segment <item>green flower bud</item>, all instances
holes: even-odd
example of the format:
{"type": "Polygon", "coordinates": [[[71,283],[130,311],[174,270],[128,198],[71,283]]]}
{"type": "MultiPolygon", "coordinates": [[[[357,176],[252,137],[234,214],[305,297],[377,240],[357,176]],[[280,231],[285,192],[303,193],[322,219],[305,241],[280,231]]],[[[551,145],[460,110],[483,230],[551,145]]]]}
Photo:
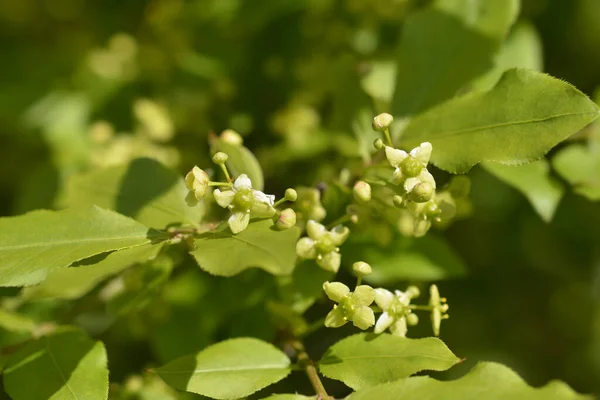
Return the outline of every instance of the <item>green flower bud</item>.
{"type": "Polygon", "coordinates": [[[419,203],[423,203],[428,202],[432,198],[434,193],[434,189],[432,184],[428,182],[421,182],[413,187],[411,191],[409,196],[412,201],[419,203]]]}
{"type": "Polygon", "coordinates": [[[226,143],[237,147],[242,146],[243,143],[243,139],[240,134],[239,134],[235,131],[231,129],[227,129],[221,133],[220,138],[222,141],[226,143]]]}
{"type": "Polygon", "coordinates": [[[208,186],[210,181],[208,174],[203,170],[196,166],[194,166],[192,170],[186,175],[185,180],[186,187],[193,193],[197,200],[201,200],[206,194],[208,190],[208,186]]]}
{"type": "Polygon", "coordinates": [[[384,145],[383,140],[380,138],[378,138],[373,141],[373,145],[376,150],[380,150],[384,145]]]}
{"type": "Polygon", "coordinates": [[[423,212],[428,218],[433,219],[437,218],[441,215],[442,211],[438,205],[438,204],[432,201],[426,203],[423,212]]]}
{"type": "Polygon", "coordinates": [[[357,274],[363,276],[369,275],[372,273],[372,269],[370,265],[368,263],[361,261],[353,263],[353,271],[357,274]]]}
{"type": "Polygon", "coordinates": [[[282,230],[288,229],[296,225],[296,213],[291,208],[287,208],[282,211],[279,215],[275,224],[277,229],[282,230]]]}
{"type": "Polygon", "coordinates": [[[394,206],[398,208],[403,208],[404,206],[404,199],[399,195],[394,195],[392,199],[394,206]]]}
{"type": "Polygon", "coordinates": [[[372,125],[373,130],[382,132],[383,131],[387,129],[391,125],[393,121],[393,117],[391,114],[387,113],[382,113],[374,117],[372,125]]]}
{"type": "Polygon", "coordinates": [[[226,163],[228,159],[228,155],[222,152],[218,152],[213,155],[212,159],[214,163],[219,165],[224,164],[226,163]]]}
{"type": "Polygon", "coordinates": [[[286,189],[284,197],[287,201],[295,202],[297,200],[298,196],[297,191],[291,188],[287,188],[289,189],[286,189]]]}
{"type": "Polygon", "coordinates": [[[353,191],[354,197],[357,201],[362,202],[368,202],[371,198],[371,187],[367,182],[361,181],[359,181],[354,184],[353,191]]]}
{"type": "Polygon", "coordinates": [[[408,325],[413,326],[418,324],[419,320],[418,316],[416,314],[412,313],[406,315],[406,321],[408,325]]]}

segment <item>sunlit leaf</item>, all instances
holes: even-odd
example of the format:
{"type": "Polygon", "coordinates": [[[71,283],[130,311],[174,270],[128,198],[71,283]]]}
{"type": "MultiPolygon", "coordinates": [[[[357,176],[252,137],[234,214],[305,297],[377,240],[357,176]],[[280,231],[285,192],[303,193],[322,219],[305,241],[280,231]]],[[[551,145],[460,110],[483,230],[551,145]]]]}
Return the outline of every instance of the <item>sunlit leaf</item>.
{"type": "Polygon", "coordinates": [[[553,381],[539,389],[527,385],[513,370],[500,364],[488,362],[480,363],[462,378],[452,381],[438,381],[429,377],[413,377],[361,390],[349,396],[347,400],[364,400],[381,399],[398,400],[410,398],[419,399],[469,400],[479,400],[483,398],[487,400],[522,399],[533,400],[564,400],[591,399],[590,396],[579,395],[564,383],[557,381],[553,381]]]}
{"type": "Polygon", "coordinates": [[[36,400],[40,399],[57,400],[106,400],[108,395],[108,375],[106,351],[102,342],[95,342],[90,339],[82,332],[76,329],[66,328],[32,342],[19,350],[10,358],[4,370],[4,385],[7,392],[14,400],[36,400]]]}
{"type": "Polygon", "coordinates": [[[280,232],[274,228],[271,220],[264,220],[251,223],[244,231],[234,235],[229,229],[204,234],[195,240],[195,248],[191,253],[202,269],[214,275],[231,276],[251,267],[257,267],[275,275],[286,275],[291,273],[294,267],[296,258],[295,245],[299,235],[299,229],[294,227],[280,232]]]}
{"type": "Polygon", "coordinates": [[[407,148],[412,148],[427,140],[433,144],[432,163],[438,167],[453,173],[464,173],[481,161],[490,161],[505,164],[517,165],[533,161],[540,158],[558,143],[596,119],[599,114],[598,107],[586,96],[568,83],[538,72],[522,69],[511,69],[504,74],[496,86],[488,92],[468,94],[449,101],[413,119],[402,135],[403,145],[407,148]]]}
{"type": "Polygon", "coordinates": [[[431,370],[440,371],[448,369],[461,361],[447,347],[442,341],[436,338],[412,339],[385,334],[378,335],[362,333],[345,338],[330,347],[319,362],[319,369],[323,375],[330,378],[340,380],[353,389],[357,390],[404,378],[423,370],[431,370]]]}
{"type": "Polygon", "coordinates": [[[586,197],[592,201],[596,201],[600,200],[600,151],[580,145],[572,145],[560,150],[552,159],[552,166],[564,179],[572,185],[575,192],[586,197]]]}
{"type": "Polygon", "coordinates": [[[48,273],[58,268],[67,267],[72,263],[102,253],[151,243],[147,228],[136,221],[111,211],[93,206],[54,212],[43,210],[35,211],[19,216],[0,219],[0,286],[19,286],[36,284],[45,279],[48,273]]]}
{"type": "Polygon", "coordinates": [[[264,179],[262,169],[258,161],[252,152],[244,146],[238,146],[225,142],[222,140],[215,140],[215,148],[225,153],[228,155],[227,165],[234,177],[242,174],[246,174],[251,179],[253,188],[259,190],[263,190],[264,186],[264,179]]]}
{"type": "Polygon", "coordinates": [[[191,392],[218,399],[233,399],[247,396],[286,377],[290,371],[290,360],[284,353],[268,343],[252,338],[237,338],[218,343],[207,348],[195,355],[182,357],[154,370],[166,383],[177,389],[191,392]]]}

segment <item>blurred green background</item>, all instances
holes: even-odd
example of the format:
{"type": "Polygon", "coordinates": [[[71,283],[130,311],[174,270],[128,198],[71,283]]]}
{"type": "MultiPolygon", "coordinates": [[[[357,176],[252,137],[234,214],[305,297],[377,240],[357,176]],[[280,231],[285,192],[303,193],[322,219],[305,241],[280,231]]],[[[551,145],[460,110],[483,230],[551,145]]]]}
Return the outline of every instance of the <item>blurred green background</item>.
{"type": "MultiPolygon", "coordinates": [[[[93,168],[123,163],[140,156],[153,157],[183,173],[195,164],[209,165],[208,136],[231,127],[245,136],[245,144],[256,153],[264,169],[267,193],[281,193],[285,187],[329,181],[337,177],[347,158],[360,156],[352,122],[366,109],[370,118],[377,111],[359,83],[374,61],[393,53],[406,13],[427,1],[377,0],[152,0],[142,1],[38,0],[0,1],[0,216],[16,215],[37,208],[60,207],[61,186],[70,175],[93,168]]],[[[478,360],[497,360],[514,368],[531,384],[540,385],[551,379],[562,379],[581,392],[600,392],[600,204],[570,192],[563,198],[551,224],[542,221],[523,196],[478,167],[471,171],[474,214],[443,232],[469,267],[466,278],[439,283],[443,295],[449,298],[451,318],[442,328],[442,339],[466,362],[447,373],[446,377],[461,375],[478,360]]],[[[600,83],[600,0],[523,0],[520,21],[533,24],[541,39],[545,70],[592,95],[600,83]]],[[[118,358],[118,344],[111,360],[111,378],[121,379],[147,362],[147,344],[141,344],[127,360],[118,358]]],[[[311,348],[321,351],[317,334],[311,348]]],[[[178,351],[164,350],[162,354],[175,355],[178,351]]]]}

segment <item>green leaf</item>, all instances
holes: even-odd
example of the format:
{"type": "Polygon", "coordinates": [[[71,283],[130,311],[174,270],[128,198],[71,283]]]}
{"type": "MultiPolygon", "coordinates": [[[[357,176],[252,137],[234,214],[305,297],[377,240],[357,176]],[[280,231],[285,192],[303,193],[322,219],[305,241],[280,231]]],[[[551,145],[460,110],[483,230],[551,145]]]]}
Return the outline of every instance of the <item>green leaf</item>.
{"type": "Polygon", "coordinates": [[[385,334],[378,335],[362,333],[345,338],[330,347],[319,362],[319,369],[322,374],[329,378],[340,380],[353,389],[357,390],[404,378],[423,370],[444,371],[461,361],[453,354],[442,341],[437,338],[412,339],[385,334]]]}
{"type": "Polygon", "coordinates": [[[0,219],[0,286],[19,286],[36,284],[44,280],[48,273],[58,268],[66,267],[76,261],[105,252],[133,247],[150,243],[147,228],[139,223],[114,212],[93,206],[55,212],[43,210],[35,211],[19,216],[0,219]]]}
{"type": "Polygon", "coordinates": [[[177,224],[198,225],[204,214],[204,207],[202,202],[195,207],[190,207],[186,204],[185,199],[188,191],[182,178],[153,159],[140,158],[132,161],[129,165],[100,169],[89,173],[73,176],[68,182],[65,201],[69,206],[90,205],[94,204],[98,206],[116,211],[122,214],[133,218],[151,228],[161,229],[171,224],[177,224]]]}
{"type": "Polygon", "coordinates": [[[4,371],[4,385],[7,392],[14,400],[36,400],[40,399],[57,400],[106,400],[108,395],[108,375],[106,351],[101,341],[94,342],[79,330],[70,328],[62,328],[56,332],[28,344],[13,355],[9,360],[4,371]]]}
{"type": "Polygon", "coordinates": [[[600,153],[599,149],[588,148],[583,145],[575,144],[562,149],[556,154],[552,160],[552,165],[557,172],[569,183],[574,186],[574,191],[592,201],[596,201],[600,200],[600,153]]]}
{"type": "Polygon", "coordinates": [[[555,145],[596,119],[599,114],[598,107],[582,93],[569,84],[545,74],[523,69],[511,69],[505,73],[494,89],[484,93],[472,93],[449,101],[413,119],[403,134],[403,145],[407,148],[412,148],[427,140],[433,144],[432,163],[438,167],[452,173],[464,173],[481,161],[490,161],[504,164],[517,165],[533,161],[540,158],[555,145]]]}
{"type": "Polygon", "coordinates": [[[429,6],[411,14],[406,18],[400,42],[395,93],[392,104],[392,114],[396,116],[410,116],[421,112],[437,104],[454,96],[458,89],[486,71],[492,66],[492,58],[518,14],[519,0],[436,0],[429,6]]]}
{"type": "Polygon", "coordinates": [[[207,233],[200,236],[195,242],[195,249],[191,253],[202,269],[212,274],[222,276],[232,276],[252,267],[257,267],[275,275],[289,275],[293,270],[296,258],[295,245],[300,233],[296,227],[282,231],[274,230],[272,220],[268,219],[251,223],[247,229],[235,235],[228,229],[221,231],[207,233]]]}
{"type": "Polygon", "coordinates": [[[177,389],[191,392],[218,399],[233,399],[247,396],[286,377],[291,370],[289,358],[282,352],[270,344],[253,338],[237,338],[218,343],[207,348],[195,355],[187,356],[175,360],[164,366],[154,370],[166,383],[177,389]]]}
{"type": "Polygon", "coordinates": [[[484,75],[473,82],[471,86],[480,91],[486,91],[491,89],[498,81],[506,70],[513,68],[525,68],[537,71],[543,71],[543,51],[541,39],[536,31],[534,26],[527,23],[519,23],[514,28],[495,57],[494,63],[494,67],[484,75]]]}
{"type": "Polygon", "coordinates": [[[221,140],[215,140],[215,146],[218,151],[222,151],[228,155],[227,167],[229,168],[231,174],[235,177],[239,176],[241,174],[246,174],[250,179],[254,189],[263,191],[264,185],[264,179],[261,167],[258,161],[252,152],[244,146],[238,146],[227,143],[221,140]]]}
{"type": "Polygon", "coordinates": [[[296,394],[275,394],[273,395],[268,397],[261,400],[316,400],[316,396],[310,396],[312,397],[296,394]]]}
{"type": "Polygon", "coordinates": [[[373,270],[372,274],[366,277],[367,282],[378,285],[390,284],[405,280],[422,281],[432,281],[458,277],[465,275],[467,270],[463,261],[443,238],[433,235],[427,235],[421,238],[403,237],[399,236],[386,247],[382,247],[372,242],[353,242],[347,245],[344,250],[349,258],[357,260],[368,260],[373,270]]]}
{"type": "Polygon", "coordinates": [[[429,377],[413,377],[359,391],[349,396],[347,400],[361,400],[384,399],[392,400],[415,399],[474,400],[484,399],[489,400],[523,399],[532,400],[562,400],[591,399],[591,397],[577,394],[563,382],[553,381],[540,388],[534,388],[529,386],[511,369],[500,364],[489,362],[483,362],[478,364],[466,375],[459,379],[452,381],[438,381],[429,377]]]}
{"type": "Polygon", "coordinates": [[[29,299],[47,298],[76,299],[86,294],[102,281],[137,263],[142,263],[154,258],[160,250],[160,245],[147,244],[102,255],[85,260],[86,264],[80,264],[75,267],[53,270],[40,285],[26,289],[25,296],[29,299]]]}
{"type": "Polygon", "coordinates": [[[4,309],[0,308],[0,328],[12,332],[17,332],[32,333],[36,327],[36,323],[32,320],[24,316],[17,313],[8,311],[4,309]]]}
{"type": "Polygon", "coordinates": [[[528,164],[517,166],[509,166],[488,162],[482,163],[483,168],[502,181],[518,190],[525,195],[540,217],[547,222],[551,221],[553,216],[564,193],[564,189],[558,181],[550,176],[550,167],[547,160],[541,159],[528,164]]]}

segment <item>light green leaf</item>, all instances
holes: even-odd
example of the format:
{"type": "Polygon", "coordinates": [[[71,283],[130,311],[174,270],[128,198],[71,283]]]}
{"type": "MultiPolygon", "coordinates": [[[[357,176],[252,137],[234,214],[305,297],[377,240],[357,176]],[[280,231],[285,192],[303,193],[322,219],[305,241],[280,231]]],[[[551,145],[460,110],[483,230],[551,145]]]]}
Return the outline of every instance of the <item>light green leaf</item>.
{"type": "Polygon", "coordinates": [[[14,400],[36,400],[40,399],[57,400],[106,400],[108,396],[108,375],[106,351],[102,342],[94,342],[79,330],[68,328],[63,328],[52,334],[30,343],[15,353],[9,360],[4,371],[4,385],[7,392],[14,400]]]}
{"type": "Polygon", "coordinates": [[[300,233],[296,227],[281,231],[275,230],[272,221],[268,219],[251,223],[245,230],[235,235],[228,229],[221,231],[207,233],[200,236],[195,242],[195,249],[191,252],[201,268],[212,274],[222,276],[232,276],[252,267],[257,267],[275,275],[289,275],[293,270],[296,258],[295,245],[300,233]]]}
{"type": "Polygon", "coordinates": [[[191,392],[218,399],[234,399],[247,396],[286,377],[291,370],[289,358],[282,352],[270,344],[253,338],[237,338],[218,343],[207,348],[195,355],[182,357],[164,366],[154,370],[166,383],[177,389],[191,392]]]}
{"type": "Polygon", "coordinates": [[[362,333],[345,338],[330,347],[319,362],[319,369],[322,374],[329,378],[340,380],[353,389],[357,390],[404,378],[423,370],[444,371],[461,361],[454,355],[441,340],[434,338],[412,339],[385,334],[378,335],[362,333]]]}
{"type": "Polygon", "coordinates": [[[221,140],[215,140],[217,151],[222,151],[228,155],[227,165],[230,170],[230,173],[234,176],[238,176],[241,174],[245,174],[250,178],[254,189],[263,191],[264,185],[264,179],[261,167],[258,161],[252,152],[244,146],[238,146],[227,143],[221,140]]]}
{"type": "Polygon", "coordinates": [[[427,140],[433,144],[432,163],[438,167],[452,173],[464,173],[481,161],[490,161],[504,164],[517,165],[533,161],[540,158],[555,145],[596,119],[599,114],[598,107],[582,93],[569,84],[545,74],[523,69],[511,69],[505,73],[494,89],[484,93],[472,93],[449,101],[413,119],[405,131],[402,140],[404,147],[412,148],[427,140]]]}
{"type": "Polygon", "coordinates": [[[90,205],[94,204],[98,206],[116,211],[124,215],[129,216],[149,227],[161,230],[170,224],[177,224],[198,225],[204,214],[204,207],[202,202],[195,207],[190,207],[186,204],[185,199],[188,191],[182,178],[153,159],[140,158],[132,161],[129,165],[106,168],[87,173],[74,176],[68,182],[65,201],[68,206],[90,205]]]}
{"type": "Polygon", "coordinates": [[[577,394],[563,382],[553,381],[540,388],[534,388],[529,386],[511,369],[500,364],[489,362],[483,362],[478,364],[466,375],[459,379],[452,381],[438,381],[432,378],[423,376],[404,379],[359,391],[349,396],[347,400],[362,400],[383,399],[392,400],[415,399],[473,400],[497,400],[516,399],[539,400],[564,400],[591,399],[591,397],[577,394]]]}
{"type": "Polygon", "coordinates": [[[564,193],[564,189],[560,183],[549,175],[550,167],[547,160],[541,159],[528,164],[517,166],[509,166],[488,162],[482,163],[483,168],[502,181],[518,190],[525,195],[536,211],[544,221],[549,222],[552,218],[564,193]]]}
{"type": "Polygon", "coordinates": [[[17,313],[13,312],[0,308],[0,328],[12,332],[20,332],[29,333],[33,332],[36,327],[36,323],[32,320],[24,316],[17,313]]]}
{"type": "Polygon", "coordinates": [[[105,252],[128,248],[150,243],[148,228],[133,220],[111,211],[93,206],[59,211],[39,210],[19,216],[0,219],[0,286],[19,286],[36,284],[44,280],[48,273],[58,268],[66,267],[75,262],[105,252]]]}
{"type": "Polygon", "coordinates": [[[147,244],[102,255],[85,260],[85,263],[70,268],[53,270],[40,285],[25,289],[25,295],[28,299],[49,298],[72,299],[78,298],[89,292],[98,284],[109,277],[114,275],[137,263],[142,263],[154,258],[160,250],[160,245],[147,244]]]}
{"type": "Polygon", "coordinates": [[[552,160],[552,165],[557,172],[574,187],[574,191],[592,201],[596,201],[600,200],[600,153],[599,149],[588,148],[583,145],[575,144],[562,149],[556,154],[552,160]]]}
{"type": "Polygon", "coordinates": [[[316,400],[316,396],[310,396],[312,397],[296,394],[275,394],[273,395],[268,397],[261,400],[316,400]]]}
{"type": "Polygon", "coordinates": [[[392,61],[376,61],[371,64],[368,74],[362,78],[361,85],[364,91],[375,100],[383,103],[384,104],[389,104],[393,97],[397,70],[396,63],[392,61]]]}
{"type": "Polygon", "coordinates": [[[420,238],[404,237],[397,237],[388,247],[382,247],[373,242],[353,242],[344,248],[349,258],[359,260],[367,260],[373,269],[372,274],[364,278],[370,283],[380,285],[395,283],[402,280],[425,281],[432,281],[458,277],[465,275],[467,270],[463,261],[443,238],[431,234],[420,238]]]}
{"type": "Polygon", "coordinates": [[[393,115],[405,117],[417,114],[437,104],[454,96],[461,87],[488,70],[492,65],[492,58],[518,14],[519,0],[435,0],[428,6],[409,15],[405,22],[400,42],[395,93],[391,109],[393,115]]]}
{"type": "Polygon", "coordinates": [[[480,91],[486,91],[491,89],[498,81],[506,70],[513,68],[526,68],[537,71],[543,71],[543,50],[541,40],[533,25],[526,23],[519,23],[512,31],[496,56],[494,62],[494,67],[484,75],[473,82],[471,86],[480,91]]]}

